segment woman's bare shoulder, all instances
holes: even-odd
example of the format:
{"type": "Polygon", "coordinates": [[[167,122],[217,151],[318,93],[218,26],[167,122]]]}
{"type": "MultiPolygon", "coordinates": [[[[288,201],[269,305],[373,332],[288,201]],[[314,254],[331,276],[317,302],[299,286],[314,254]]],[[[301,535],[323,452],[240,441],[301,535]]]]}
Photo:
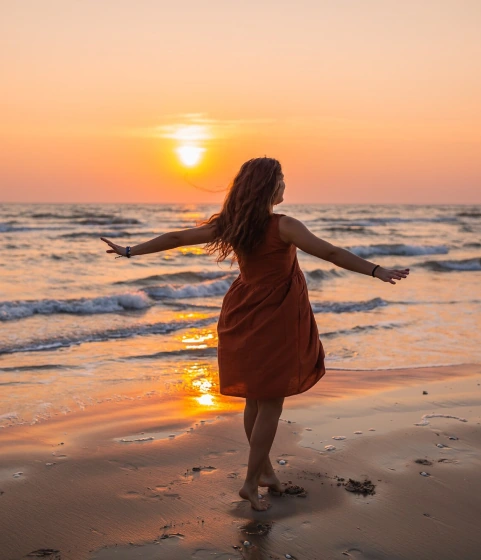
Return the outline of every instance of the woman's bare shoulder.
{"type": "Polygon", "coordinates": [[[299,230],[301,228],[305,228],[304,224],[300,221],[290,216],[283,214],[281,214],[278,220],[279,228],[279,234],[282,240],[287,243],[292,243],[292,234],[299,230]]]}

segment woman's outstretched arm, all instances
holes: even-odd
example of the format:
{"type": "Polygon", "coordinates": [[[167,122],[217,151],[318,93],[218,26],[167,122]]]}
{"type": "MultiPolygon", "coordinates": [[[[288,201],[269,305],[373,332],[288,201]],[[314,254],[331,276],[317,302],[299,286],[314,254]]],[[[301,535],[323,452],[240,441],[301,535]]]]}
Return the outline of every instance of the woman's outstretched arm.
{"type": "MultiPolygon", "coordinates": [[[[279,221],[279,232],[281,239],[287,243],[292,243],[305,252],[334,264],[345,269],[370,276],[376,264],[364,259],[345,249],[334,245],[316,236],[300,221],[288,216],[282,216],[279,221]]],[[[406,278],[409,273],[409,269],[399,270],[386,269],[382,267],[378,267],[375,272],[374,276],[386,282],[397,284],[392,280],[406,278]]]]}
{"type": "MultiPolygon", "coordinates": [[[[215,233],[215,228],[213,224],[207,224],[201,226],[178,231],[168,232],[150,240],[131,247],[130,255],[133,256],[159,252],[183,246],[202,244],[208,243],[213,240],[215,233]]],[[[126,256],[126,248],[116,244],[103,237],[99,237],[112,248],[106,251],[108,253],[116,253],[123,256],[126,256]]]]}

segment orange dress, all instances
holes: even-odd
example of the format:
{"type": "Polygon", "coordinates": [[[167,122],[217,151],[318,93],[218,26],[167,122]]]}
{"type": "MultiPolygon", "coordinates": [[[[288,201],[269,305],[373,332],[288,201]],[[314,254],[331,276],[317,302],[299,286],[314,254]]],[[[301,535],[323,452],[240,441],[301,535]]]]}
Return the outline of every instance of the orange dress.
{"type": "Polygon", "coordinates": [[[325,355],[309,300],[305,277],[299,266],[296,245],[284,243],[279,234],[279,218],[285,214],[271,214],[265,238],[252,254],[239,264],[240,272],[224,297],[217,327],[218,337],[218,358],[220,394],[255,399],[286,397],[308,391],[325,373],[325,355]]]}

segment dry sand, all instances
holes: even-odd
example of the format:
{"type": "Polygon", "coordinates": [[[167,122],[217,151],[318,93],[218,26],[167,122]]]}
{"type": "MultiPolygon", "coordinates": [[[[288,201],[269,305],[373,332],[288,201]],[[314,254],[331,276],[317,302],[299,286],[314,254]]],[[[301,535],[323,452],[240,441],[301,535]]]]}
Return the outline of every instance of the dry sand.
{"type": "Polygon", "coordinates": [[[481,364],[407,370],[356,372],[328,370],[324,379],[307,393],[287,399],[272,454],[277,472],[281,480],[305,488],[307,495],[266,496],[272,505],[266,512],[257,512],[236,495],[246,470],[248,448],[238,407],[242,400],[222,401],[222,409],[189,410],[181,402],[156,398],[106,403],[30,426],[17,426],[0,429],[0,559],[9,560],[37,557],[67,560],[283,559],[288,555],[298,560],[344,559],[478,560],[481,556],[481,364]],[[364,495],[345,491],[349,478],[375,484],[374,495],[364,495]],[[423,415],[440,414],[456,418],[434,417],[421,420],[423,415]],[[120,439],[155,438],[122,443],[120,439]],[[327,452],[326,445],[334,445],[337,449],[327,452]]]}

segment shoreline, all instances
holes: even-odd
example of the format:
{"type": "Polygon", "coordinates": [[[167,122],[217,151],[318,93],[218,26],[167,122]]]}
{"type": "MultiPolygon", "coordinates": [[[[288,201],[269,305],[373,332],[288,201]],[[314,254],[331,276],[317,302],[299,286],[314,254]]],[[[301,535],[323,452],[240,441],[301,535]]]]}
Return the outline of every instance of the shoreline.
{"type": "Polygon", "coordinates": [[[271,456],[278,477],[305,488],[308,496],[267,496],[273,506],[266,512],[256,512],[236,495],[246,471],[248,448],[242,424],[241,403],[223,400],[221,409],[189,408],[189,400],[153,397],[131,401],[106,402],[30,425],[18,425],[0,430],[0,499],[2,503],[0,549],[6,560],[17,560],[38,549],[58,550],[45,558],[104,560],[165,557],[170,560],[219,558],[292,558],[311,560],[334,558],[444,559],[473,558],[481,543],[477,529],[481,484],[477,476],[481,462],[481,364],[422,368],[416,381],[398,371],[393,377],[388,370],[371,370],[360,382],[350,370],[328,370],[325,377],[307,393],[287,398],[271,456]],[[372,479],[376,494],[367,496],[347,492],[337,478],[372,479]],[[442,414],[466,419],[431,417],[427,425],[415,426],[425,414],[442,414]],[[360,386],[339,397],[339,387],[357,382],[360,386]],[[430,467],[414,463],[416,458],[431,461],[430,467]],[[335,451],[326,451],[325,445],[335,445],[335,451]],[[429,477],[418,474],[425,469],[429,477]],[[143,441],[119,441],[147,438],[143,441]]]}

